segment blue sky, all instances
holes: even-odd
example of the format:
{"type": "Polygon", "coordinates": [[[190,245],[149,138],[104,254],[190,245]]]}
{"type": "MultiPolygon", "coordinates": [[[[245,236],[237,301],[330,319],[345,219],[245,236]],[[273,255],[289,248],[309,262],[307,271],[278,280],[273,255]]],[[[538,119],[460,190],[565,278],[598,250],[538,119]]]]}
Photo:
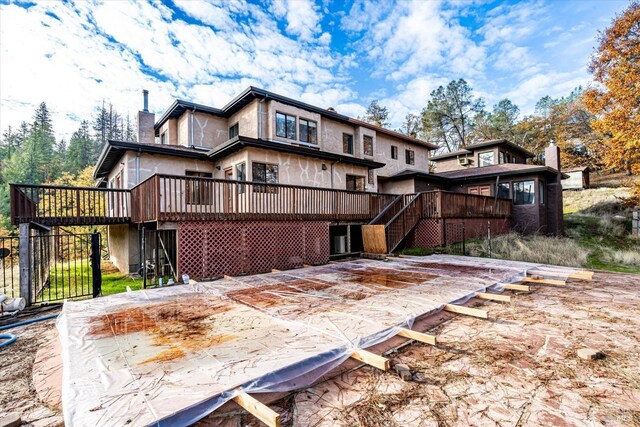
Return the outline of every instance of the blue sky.
{"type": "Polygon", "coordinates": [[[546,94],[555,97],[566,95],[575,87],[590,85],[587,63],[596,43],[597,31],[606,28],[616,13],[620,13],[629,3],[615,0],[545,1],[539,0],[515,2],[490,0],[390,2],[312,0],[266,1],[229,0],[195,1],[156,0],[93,2],[8,2],[0,0],[0,131],[29,117],[37,104],[45,100],[54,114],[55,132],[66,139],[78,126],[79,119],[88,118],[103,98],[133,118],[141,105],[141,89],[149,89],[151,109],[160,115],[176,97],[220,108],[250,84],[323,107],[333,106],[340,113],[359,116],[373,98],[390,109],[392,127],[399,127],[406,112],[418,113],[425,105],[432,90],[454,79],[465,78],[490,107],[505,96],[520,106],[523,115],[531,113],[537,100],[546,94]]]}

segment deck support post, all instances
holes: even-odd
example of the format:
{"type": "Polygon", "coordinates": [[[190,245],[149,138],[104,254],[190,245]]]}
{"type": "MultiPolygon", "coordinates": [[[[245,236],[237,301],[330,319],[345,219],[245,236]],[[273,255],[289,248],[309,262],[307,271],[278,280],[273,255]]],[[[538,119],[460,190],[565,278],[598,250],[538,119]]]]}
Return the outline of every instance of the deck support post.
{"type": "Polygon", "coordinates": [[[30,293],[32,280],[32,276],[30,250],[30,223],[21,223],[19,226],[19,264],[20,276],[19,280],[20,286],[20,297],[24,298],[27,306],[31,305],[31,297],[30,293]]]}

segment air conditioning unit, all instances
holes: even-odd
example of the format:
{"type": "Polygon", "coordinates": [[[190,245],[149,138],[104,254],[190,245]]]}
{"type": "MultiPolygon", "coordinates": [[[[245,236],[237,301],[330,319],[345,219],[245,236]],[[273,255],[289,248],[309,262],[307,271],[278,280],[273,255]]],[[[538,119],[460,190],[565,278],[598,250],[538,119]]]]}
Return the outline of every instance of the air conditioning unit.
{"type": "Polygon", "coordinates": [[[463,158],[459,158],[459,164],[464,166],[471,165],[473,161],[474,160],[465,157],[463,158]]]}

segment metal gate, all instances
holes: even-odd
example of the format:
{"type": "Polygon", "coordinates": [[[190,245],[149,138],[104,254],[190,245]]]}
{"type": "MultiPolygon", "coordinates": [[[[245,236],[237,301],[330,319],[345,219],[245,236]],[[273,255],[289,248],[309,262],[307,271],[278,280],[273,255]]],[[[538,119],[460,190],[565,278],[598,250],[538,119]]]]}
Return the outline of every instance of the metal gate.
{"type": "Polygon", "coordinates": [[[15,298],[20,296],[20,290],[19,247],[19,237],[0,237],[0,260],[1,264],[0,271],[0,293],[7,295],[10,298],[15,298]]]}
{"type": "Polygon", "coordinates": [[[58,232],[54,234],[48,232],[32,234],[29,238],[29,270],[31,276],[29,294],[30,303],[52,302],[81,297],[96,297],[100,295],[102,282],[100,265],[101,235],[96,232],[92,233],[80,234],[58,232]]]}

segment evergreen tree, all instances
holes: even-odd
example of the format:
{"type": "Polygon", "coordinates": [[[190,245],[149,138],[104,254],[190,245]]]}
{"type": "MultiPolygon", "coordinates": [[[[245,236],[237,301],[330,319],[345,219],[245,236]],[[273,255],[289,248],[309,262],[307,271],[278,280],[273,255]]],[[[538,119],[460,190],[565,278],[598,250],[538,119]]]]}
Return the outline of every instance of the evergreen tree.
{"type": "Polygon", "coordinates": [[[362,118],[360,119],[380,127],[387,127],[389,124],[388,120],[389,112],[387,108],[380,106],[377,100],[372,100],[365,114],[362,118]]]}
{"type": "Polygon", "coordinates": [[[82,121],[79,129],[74,132],[70,140],[66,159],[67,173],[75,174],[89,166],[95,162],[97,155],[96,145],[92,139],[90,133],[88,121],[82,121]]]}

